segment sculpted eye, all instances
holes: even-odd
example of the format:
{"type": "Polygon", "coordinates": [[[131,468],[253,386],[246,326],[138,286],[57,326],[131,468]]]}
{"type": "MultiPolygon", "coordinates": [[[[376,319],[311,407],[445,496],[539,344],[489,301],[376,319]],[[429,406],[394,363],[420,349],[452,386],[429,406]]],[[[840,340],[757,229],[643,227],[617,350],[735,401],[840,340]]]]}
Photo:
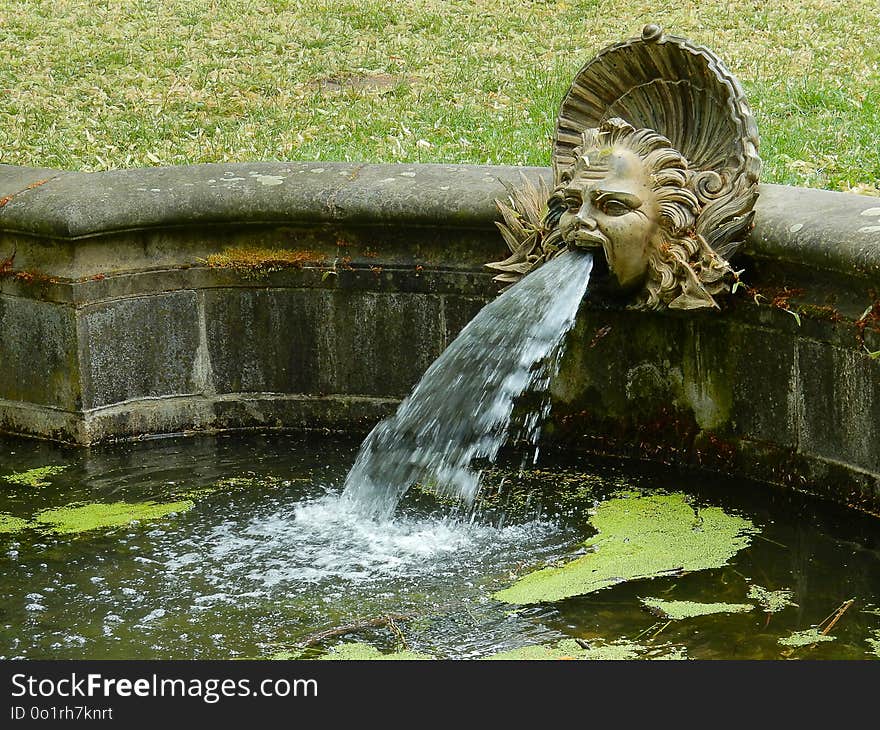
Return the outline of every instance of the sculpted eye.
{"type": "Polygon", "coordinates": [[[566,207],[571,210],[576,210],[580,208],[582,204],[581,198],[578,196],[569,194],[564,197],[563,201],[566,207]]]}
{"type": "Polygon", "coordinates": [[[612,216],[619,216],[624,215],[632,211],[631,207],[622,201],[615,199],[606,198],[596,201],[601,211],[607,215],[612,216]]]}

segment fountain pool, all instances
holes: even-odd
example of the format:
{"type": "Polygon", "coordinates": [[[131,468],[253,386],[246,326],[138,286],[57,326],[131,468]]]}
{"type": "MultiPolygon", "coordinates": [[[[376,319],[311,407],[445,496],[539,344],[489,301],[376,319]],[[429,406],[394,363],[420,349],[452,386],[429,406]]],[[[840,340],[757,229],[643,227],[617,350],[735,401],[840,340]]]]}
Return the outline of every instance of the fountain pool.
{"type": "Polygon", "coordinates": [[[7,658],[246,658],[347,656],[353,648],[386,654],[403,649],[439,659],[481,659],[511,651],[571,653],[576,638],[593,652],[610,651],[632,658],[877,658],[880,647],[880,557],[876,519],[798,494],[729,478],[705,477],[637,463],[544,454],[535,466],[508,450],[486,474],[475,512],[463,512],[419,489],[409,490],[392,522],[375,522],[347,512],[338,499],[359,442],[325,437],[234,435],[160,439],[79,449],[3,436],[0,463],[2,529],[0,545],[4,589],[0,602],[0,656],[7,658]],[[633,495],[681,494],[693,507],[717,507],[754,525],[751,541],[721,567],[626,582],[565,600],[519,606],[498,600],[495,595],[535,568],[571,560],[596,531],[589,516],[622,493],[633,495]],[[143,503],[177,503],[169,513],[134,522],[65,533],[64,513],[49,511],[78,503],[143,503]],[[644,602],[648,599],[750,605],[749,611],[669,619],[644,602]],[[792,647],[812,627],[828,629],[824,639],[792,647]],[[768,610],[767,596],[784,596],[789,598],[768,610]]]}

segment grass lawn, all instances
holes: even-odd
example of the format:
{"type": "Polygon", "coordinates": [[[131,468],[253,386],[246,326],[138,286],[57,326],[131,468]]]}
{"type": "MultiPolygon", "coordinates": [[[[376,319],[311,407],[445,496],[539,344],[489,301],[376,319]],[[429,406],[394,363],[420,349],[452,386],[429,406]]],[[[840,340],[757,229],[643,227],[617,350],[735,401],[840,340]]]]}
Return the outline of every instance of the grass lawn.
{"type": "Polygon", "coordinates": [[[0,162],[80,170],[224,161],[307,160],[434,162],[546,165],[558,105],[577,69],[605,45],[637,33],[645,22],[654,22],[715,50],[744,84],[761,132],[765,181],[880,194],[880,1],[847,3],[843,0],[611,1],[390,0],[285,2],[281,0],[3,0],[0,9],[0,162]]]}

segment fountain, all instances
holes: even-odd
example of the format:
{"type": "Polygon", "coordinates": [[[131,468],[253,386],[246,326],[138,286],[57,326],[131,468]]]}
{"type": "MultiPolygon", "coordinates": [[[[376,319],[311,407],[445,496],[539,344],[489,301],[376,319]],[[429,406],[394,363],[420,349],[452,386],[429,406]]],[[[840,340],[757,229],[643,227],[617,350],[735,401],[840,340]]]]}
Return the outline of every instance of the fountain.
{"type": "Polygon", "coordinates": [[[879,206],[861,196],[759,184],[756,128],[738,82],[712,52],[650,25],[638,36],[605,49],[582,68],[561,104],[549,169],[443,165],[365,165],[327,162],[212,165],[85,174],[0,166],[0,332],[30,335],[0,338],[0,430],[42,439],[33,443],[4,436],[0,462],[0,527],[7,591],[0,654],[5,657],[547,658],[864,657],[880,652],[876,516],[880,511],[880,424],[879,206]],[[367,436],[359,450],[339,434],[367,436]]]}
{"type": "MultiPolygon", "coordinates": [[[[604,277],[598,278],[590,293],[632,299],[637,309],[720,309],[713,296],[731,289],[738,276],[726,260],[737,251],[751,227],[760,166],[757,129],[738,82],[711,51],[674,36],[666,36],[653,24],[644,27],[641,37],[607,48],[579,72],[561,106],[554,144],[554,189],[549,198],[530,186],[512,196],[532,218],[517,226],[516,210],[499,203],[509,225],[502,225],[512,256],[487,265],[500,272],[494,279],[511,287],[475,317],[424,376],[393,417],[382,422],[370,433],[346,482],[346,496],[368,514],[390,515],[400,496],[416,481],[427,481],[439,494],[473,502],[479,487],[479,473],[468,468],[478,457],[493,462],[506,439],[514,400],[530,388],[545,389],[557,372],[566,335],[589,283],[594,251],[603,263],[604,277]],[[587,266],[562,268],[553,260],[574,251],[589,252],[587,266]],[[548,358],[555,363],[549,372],[529,372],[548,358]]],[[[530,416],[524,439],[534,444],[550,405],[530,416]]]]}

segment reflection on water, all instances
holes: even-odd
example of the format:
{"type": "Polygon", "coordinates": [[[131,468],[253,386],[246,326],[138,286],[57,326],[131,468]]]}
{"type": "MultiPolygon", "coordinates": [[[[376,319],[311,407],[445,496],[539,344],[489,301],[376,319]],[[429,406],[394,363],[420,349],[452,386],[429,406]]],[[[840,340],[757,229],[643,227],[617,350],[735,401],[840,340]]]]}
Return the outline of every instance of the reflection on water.
{"type": "MultiPolygon", "coordinates": [[[[514,647],[569,638],[612,641],[624,638],[651,646],[682,646],[689,658],[778,658],[788,651],[777,639],[821,622],[848,598],[856,600],[833,628],[835,639],[791,654],[803,658],[872,658],[880,632],[880,557],[877,519],[769,488],[727,480],[699,480],[672,472],[607,461],[556,461],[519,473],[518,459],[487,472],[479,511],[461,511],[412,489],[393,522],[364,520],[339,503],[342,485],[357,449],[357,442],[254,435],[156,440],[84,450],[6,438],[0,441],[0,512],[30,520],[38,511],[75,502],[166,500],[220,483],[216,491],[198,493],[193,509],[153,521],[65,536],[32,529],[0,535],[0,563],[4,589],[0,597],[0,656],[8,658],[219,658],[271,656],[325,630],[394,613],[410,649],[444,658],[476,658],[514,647]],[[754,521],[762,533],[724,568],[621,585],[554,604],[517,609],[490,597],[528,570],[571,557],[593,529],[586,522],[592,505],[620,489],[685,491],[700,505],[716,505],[754,521]],[[639,598],[742,603],[753,584],[772,590],[791,588],[797,605],[769,615],[757,609],[748,614],[708,616],[668,623],[644,611],[639,598]],[[68,466],[42,488],[2,482],[2,476],[49,464],[68,466]]],[[[380,626],[316,644],[313,653],[341,641],[367,641],[384,650],[393,649],[398,638],[380,626]]]]}

